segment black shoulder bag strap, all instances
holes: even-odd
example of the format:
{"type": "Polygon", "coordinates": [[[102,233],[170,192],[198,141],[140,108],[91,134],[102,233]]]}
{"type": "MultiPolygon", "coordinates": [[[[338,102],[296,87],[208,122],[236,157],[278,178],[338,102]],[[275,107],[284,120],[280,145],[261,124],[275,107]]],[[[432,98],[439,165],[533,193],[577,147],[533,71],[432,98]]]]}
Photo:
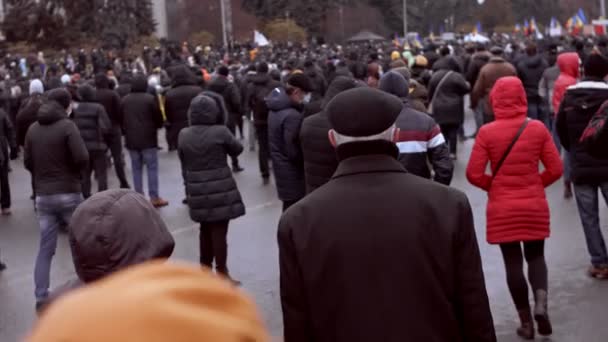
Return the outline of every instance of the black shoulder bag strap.
{"type": "Polygon", "coordinates": [[[530,120],[531,119],[527,118],[519,129],[517,133],[513,139],[497,165],[493,172],[492,179],[493,180],[495,179],[502,166],[512,150],[516,143],[519,139],[528,125],[530,120]]]}

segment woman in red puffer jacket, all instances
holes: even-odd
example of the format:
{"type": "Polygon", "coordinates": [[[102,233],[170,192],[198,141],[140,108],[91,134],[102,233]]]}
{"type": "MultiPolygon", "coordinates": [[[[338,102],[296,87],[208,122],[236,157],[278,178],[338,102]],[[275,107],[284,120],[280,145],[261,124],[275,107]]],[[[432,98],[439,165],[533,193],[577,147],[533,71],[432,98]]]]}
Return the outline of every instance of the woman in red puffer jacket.
{"type": "Polygon", "coordinates": [[[508,285],[522,324],[517,333],[524,338],[533,339],[535,332],[529,300],[528,287],[523,271],[523,262],[524,256],[528,264],[530,283],[534,293],[536,304],[534,314],[538,324],[538,332],[542,335],[551,335],[552,329],[547,312],[547,268],[544,256],[544,240],[550,236],[550,215],[544,189],[561,177],[563,169],[561,160],[550,133],[542,122],[534,120],[527,121],[527,103],[526,94],[521,81],[515,77],[505,77],[498,80],[491,92],[490,101],[497,120],[482,127],[477,136],[467,170],[467,179],[474,185],[488,192],[487,219],[487,239],[490,244],[499,244],[504,258],[508,285]],[[495,176],[486,174],[487,163],[490,162],[492,170],[496,170],[497,165],[522,126],[524,130],[495,176]],[[539,161],[544,165],[544,171],[539,172],[539,161]],[[522,242],[524,252],[522,256],[522,242]]]}

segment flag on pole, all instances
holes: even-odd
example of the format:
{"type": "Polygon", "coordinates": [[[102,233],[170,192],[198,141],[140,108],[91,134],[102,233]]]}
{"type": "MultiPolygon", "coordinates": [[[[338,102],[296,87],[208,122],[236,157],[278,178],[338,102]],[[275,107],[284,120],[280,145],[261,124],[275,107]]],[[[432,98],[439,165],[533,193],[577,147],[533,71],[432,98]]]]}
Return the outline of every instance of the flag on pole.
{"type": "Polygon", "coordinates": [[[482,26],[480,22],[478,21],[475,28],[477,33],[479,33],[483,32],[482,30],[482,26]]]}
{"type": "Polygon", "coordinates": [[[267,38],[260,32],[256,30],[254,32],[254,41],[257,46],[266,46],[270,44],[267,38]]]}
{"type": "Polygon", "coordinates": [[[578,18],[580,19],[583,25],[583,26],[588,24],[588,21],[583,9],[581,8],[580,7],[577,13],[578,18]]]}

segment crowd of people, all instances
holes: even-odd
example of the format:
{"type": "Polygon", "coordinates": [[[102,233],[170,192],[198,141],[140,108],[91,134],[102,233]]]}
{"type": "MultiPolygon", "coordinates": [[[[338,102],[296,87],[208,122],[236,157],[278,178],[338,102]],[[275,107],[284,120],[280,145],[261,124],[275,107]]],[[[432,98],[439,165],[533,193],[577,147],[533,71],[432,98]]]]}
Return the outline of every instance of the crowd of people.
{"type": "Polygon", "coordinates": [[[81,335],[83,325],[99,327],[87,331],[90,340],[189,340],[196,339],[265,341],[268,337],[252,304],[232,286],[241,284],[229,274],[227,236],[230,221],[245,215],[245,206],[233,173],[244,172],[238,158],[245,148],[257,149],[261,182],[269,186],[272,172],[283,211],[278,230],[281,293],[285,341],[390,341],[407,338],[418,341],[497,341],[468,196],[450,186],[461,140],[476,139],[465,174],[471,184],[487,192],[487,243],[501,247],[508,287],[521,322],[515,333],[526,339],[553,334],[548,309],[549,282],[544,251],[552,220],[544,189],[563,178],[565,199],[575,196],[591,261],[588,274],[595,279],[608,279],[608,254],[599,224],[598,188],[608,202],[608,158],[597,155],[598,143],[584,140],[604,131],[599,115],[608,115],[608,56],[605,41],[520,41],[473,44],[428,43],[424,48],[371,44],[347,46],[286,46],[221,53],[210,48],[145,49],[140,57],[125,60],[99,50],[79,53],[77,62],[65,52],[60,62],[47,64],[41,54],[28,65],[28,59],[8,56],[0,71],[6,75],[0,99],[0,200],[3,215],[11,215],[9,165],[23,154],[23,163],[32,176],[32,195],[40,227],[40,244],[34,272],[36,309],[45,313],[31,341],[58,341],[81,335]],[[156,209],[170,205],[160,194],[158,153],[165,147],[179,157],[190,218],[200,224],[200,263],[229,281],[216,281],[205,271],[161,263],[130,267],[171,256],[176,244],[156,209]],[[50,292],[51,265],[59,232],[67,227],[77,279],[50,292]],[[467,103],[475,114],[476,132],[467,137],[463,128],[467,103]],[[120,188],[108,190],[108,168],[113,164],[120,188]],[[133,183],[128,180],[122,148],[129,151],[133,183]],[[120,290],[133,283],[146,285],[146,291],[120,290]],[[165,128],[166,145],[159,142],[159,130],[165,128]],[[144,319],[162,323],[149,330],[144,319]],[[144,195],[144,166],[147,174],[147,199],[144,195]],[[128,314],[116,316],[114,304],[128,314]]]}

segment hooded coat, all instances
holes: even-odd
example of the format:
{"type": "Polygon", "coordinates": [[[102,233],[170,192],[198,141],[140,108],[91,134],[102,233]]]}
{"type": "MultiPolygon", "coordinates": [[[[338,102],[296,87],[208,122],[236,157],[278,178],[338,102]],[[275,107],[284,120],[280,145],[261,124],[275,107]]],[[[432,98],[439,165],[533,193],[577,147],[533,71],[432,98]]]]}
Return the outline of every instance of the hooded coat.
{"type": "Polygon", "coordinates": [[[481,127],[477,136],[466,174],[470,183],[488,192],[487,217],[487,241],[492,244],[526,241],[544,240],[550,236],[550,215],[545,193],[545,189],[561,177],[563,169],[560,157],[550,133],[542,122],[535,120],[530,122],[507,157],[497,175],[491,176],[486,173],[488,162],[494,170],[527,117],[527,102],[525,90],[520,80],[515,77],[506,77],[497,81],[490,95],[496,121],[481,127]],[[539,161],[543,164],[545,170],[539,173],[539,161]]]}
{"type": "Polygon", "coordinates": [[[81,175],[88,166],[89,162],[89,156],[84,142],[76,125],[68,119],[64,108],[55,101],[49,101],[41,106],[38,112],[38,121],[32,125],[27,134],[25,140],[24,164],[27,170],[33,174],[35,190],[36,195],[42,196],[47,195],[81,193],[81,175]]]}
{"type": "Polygon", "coordinates": [[[180,66],[173,69],[173,87],[165,94],[165,110],[167,118],[168,127],[167,138],[171,146],[176,146],[180,131],[188,126],[188,112],[192,100],[204,90],[196,84],[194,76],[186,66],[180,66]]]}
{"type": "Polygon", "coordinates": [[[305,179],[302,152],[299,138],[303,117],[297,105],[293,103],[284,88],[277,88],[269,94],[266,100],[267,105],[270,110],[268,121],[268,125],[270,152],[276,183],[279,199],[282,201],[297,201],[304,197],[306,192],[305,187],[305,179]]]}
{"type": "Polygon", "coordinates": [[[107,145],[108,137],[112,130],[112,124],[103,106],[96,102],[96,93],[95,89],[87,85],[79,87],[78,91],[81,101],[74,110],[72,115],[72,119],[78,128],[88,151],[106,151],[108,147],[107,145]]]}
{"type": "Polygon", "coordinates": [[[139,76],[133,80],[131,92],[122,100],[121,109],[123,120],[123,128],[126,138],[126,149],[139,151],[158,147],[158,136],[157,131],[163,126],[163,117],[156,97],[148,93],[148,84],[146,78],[139,76]]]}
{"type": "MultiPolygon", "coordinates": [[[[300,139],[304,161],[304,166],[306,186],[306,192],[309,193],[320,187],[329,181],[335,172],[338,166],[338,162],[335,149],[331,144],[328,137],[328,133],[331,128],[326,112],[322,111],[305,119],[302,124],[300,132],[300,139]]],[[[338,75],[330,85],[323,101],[323,108],[336,96],[340,93],[349,89],[355,88],[357,84],[354,79],[338,75]]]]}
{"type": "Polygon", "coordinates": [[[183,129],[179,136],[178,151],[182,167],[182,173],[186,189],[187,200],[192,221],[201,223],[208,222],[227,221],[245,215],[245,208],[239,191],[227,161],[227,156],[237,156],[242,153],[243,147],[229,130],[226,125],[227,113],[221,96],[212,92],[204,92],[192,101],[189,112],[190,122],[190,127],[183,129]]]}
{"type": "Polygon", "coordinates": [[[560,107],[561,103],[568,88],[576,84],[580,76],[579,65],[580,67],[580,60],[578,54],[574,52],[569,53],[565,53],[558,55],[557,64],[560,70],[560,74],[555,82],[553,91],[552,104],[556,115],[560,107]]]}
{"type": "Polygon", "coordinates": [[[460,67],[454,57],[449,57],[442,59],[435,64],[436,71],[433,75],[429,83],[429,99],[431,99],[433,106],[433,117],[439,125],[450,124],[462,124],[464,121],[464,96],[470,92],[471,88],[463,76],[459,73],[460,67]],[[443,83],[440,89],[437,88],[443,79],[443,83]]]}

